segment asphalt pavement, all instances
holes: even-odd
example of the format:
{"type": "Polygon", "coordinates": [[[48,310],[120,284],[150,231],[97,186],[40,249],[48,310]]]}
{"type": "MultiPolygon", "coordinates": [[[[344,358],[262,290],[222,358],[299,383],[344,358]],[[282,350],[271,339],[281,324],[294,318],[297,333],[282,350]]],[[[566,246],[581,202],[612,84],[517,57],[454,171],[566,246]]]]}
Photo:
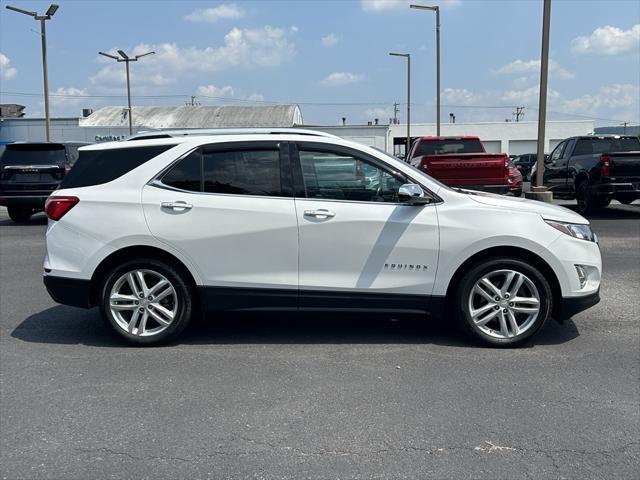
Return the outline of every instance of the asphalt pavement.
{"type": "Polygon", "coordinates": [[[197,478],[511,478],[638,478],[640,462],[640,205],[614,205],[592,219],[604,255],[603,302],[562,325],[550,321],[528,347],[506,350],[470,346],[449,325],[416,318],[353,319],[342,315],[275,317],[223,317],[192,325],[178,343],[162,348],[133,348],[122,343],[101,321],[97,310],[84,310],[55,304],[45,292],[41,278],[46,220],[41,213],[27,226],[14,225],[0,209],[0,477],[8,479],[197,478]]]}

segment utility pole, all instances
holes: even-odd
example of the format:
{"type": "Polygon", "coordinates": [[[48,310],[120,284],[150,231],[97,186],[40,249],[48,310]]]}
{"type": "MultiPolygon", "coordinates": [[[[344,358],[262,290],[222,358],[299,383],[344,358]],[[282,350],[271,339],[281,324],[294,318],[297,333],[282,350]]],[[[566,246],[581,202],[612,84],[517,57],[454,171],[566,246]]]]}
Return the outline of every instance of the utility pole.
{"type": "Polygon", "coordinates": [[[24,10],[13,6],[6,6],[7,9],[33,17],[36,20],[40,22],[41,50],[42,55],[43,77],[44,97],[45,119],[45,125],[46,141],[51,142],[50,131],[49,93],[48,84],[47,49],[46,42],[46,28],[45,21],[51,19],[60,6],[53,4],[47,9],[44,15],[38,15],[36,12],[24,10]]]}
{"type": "Polygon", "coordinates": [[[629,122],[624,121],[626,122],[623,123],[623,134],[626,135],[627,131],[627,126],[629,122]]]}
{"type": "Polygon", "coordinates": [[[516,107],[516,112],[514,112],[516,122],[519,122],[521,117],[524,117],[525,113],[524,112],[525,107],[523,106],[516,107]]]}
{"type": "Polygon", "coordinates": [[[393,53],[393,52],[388,54],[392,56],[403,57],[407,59],[407,133],[405,153],[405,161],[409,161],[409,151],[411,146],[410,137],[410,110],[411,98],[410,89],[411,67],[411,58],[410,54],[406,53],[393,53]]]}
{"type": "Polygon", "coordinates": [[[441,107],[440,98],[440,8],[438,5],[434,6],[430,6],[411,4],[409,8],[420,10],[429,10],[435,12],[436,28],[436,126],[437,136],[440,136],[440,105],[441,107]]]}
{"type": "Polygon", "coordinates": [[[187,106],[198,106],[201,104],[195,100],[197,97],[193,95],[190,96],[190,101],[186,101],[185,104],[187,106]]]}
{"type": "Polygon", "coordinates": [[[545,136],[548,75],[551,7],[551,0],[544,0],[541,58],[540,87],[539,97],[538,120],[537,155],[536,181],[532,191],[527,193],[527,197],[538,200],[548,202],[552,202],[553,194],[543,186],[545,136]]]}
{"type": "Polygon", "coordinates": [[[155,52],[151,51],[143,54],[137,55],[134,57],[130,57],[122,50],[117,50],[120,57],[106,53],[102,52],[97,52],[101,55],[115,60],[118,62],[125,62],[126,70],[127,95],[128,101],[128,112],[129,134],[131,135],[133,134],[132,129],[132,112],[131,99],[130,76],[129,63],[137,61],[140,58],[148,55],[155,54],[155,52]]]}
{"type": "Polygon", "coordinates": [[[395,125],[399,123],[398,119],[399,107],[400,104],[398,103],[394,103],[394,113],[393,124],[395,125]]]}

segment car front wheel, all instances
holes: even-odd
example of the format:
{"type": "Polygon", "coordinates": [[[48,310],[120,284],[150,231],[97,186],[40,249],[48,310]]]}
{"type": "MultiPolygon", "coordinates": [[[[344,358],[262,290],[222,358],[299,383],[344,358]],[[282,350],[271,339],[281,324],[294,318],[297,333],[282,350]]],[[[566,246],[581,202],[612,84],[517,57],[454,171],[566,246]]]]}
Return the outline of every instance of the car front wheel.
{"type": "Polygon", "coordinates": [[[165,342],[178,336],[189,323],[193,310],[193,295],[185,275],[163,261],[152,259],[142,259],[124,263],[111,271],[101,289],[101,311],[104,318],[119,335],[132,343],[142,345],[153,345],[165,342]]]}
{"type": "Polygon", "coordinates": [[[461,327],[477,341],[490,346],[514,346],[522,343],[536,333],[549,318],[552,307],[552,293],[548,282],[538,270],[520,259],[492,259],[475,266],[463,275],[454,299],[456,317],[461,327]]]}

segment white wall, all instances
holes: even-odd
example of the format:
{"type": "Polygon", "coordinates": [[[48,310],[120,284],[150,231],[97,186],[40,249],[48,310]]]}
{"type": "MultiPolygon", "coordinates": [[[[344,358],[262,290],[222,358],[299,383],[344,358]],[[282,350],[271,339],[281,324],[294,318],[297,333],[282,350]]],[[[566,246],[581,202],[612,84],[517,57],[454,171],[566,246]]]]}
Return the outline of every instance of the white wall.
{"type": "MultiPolygon", "coordinates": [[[[50,128],[52,141],[76,141],[92,143],[115,140],[123,138],[129,135],[128,128],[88,127],[78,127],[78,118],[55,118],[51,120],[50,128]]],[[[46,140],[44,119],[16,118],[18,119],[5,119],[0,122],[0,141],[33,141],[37,142],[46,140]]]]}
{"type": "MultiPolygon", "coordinates": [[[[534,153],[536,148],[531,151],[523,152],[517,151],[518,148],[530,148],[531,143],[513,144],[517,145],[515,153],[511,151],[511,146],[513,141],[536,142],[537,136],[537,122],[488,122],[484,123],[458,123],[454,124],[446,123],[441,124],[441,136],[477,136],[483,141],[486,149],[489,143],[493,149],[497,142],[501,143],[499,151],[509,154],[534,153]]],[[[549,153],[562,139],[573,136],[585,135],[594,132],[594,122],[590,120],[581,120],[579,121],[553,121],[546,124],[546,135],[545,152],[549,153]]],[[[436,124],[411,124],[411,136],[436,136],[436,124]]],[[[397,137],[401,138],[406,136],[406,124],[390,125],[391,138],[397,137]]]]}

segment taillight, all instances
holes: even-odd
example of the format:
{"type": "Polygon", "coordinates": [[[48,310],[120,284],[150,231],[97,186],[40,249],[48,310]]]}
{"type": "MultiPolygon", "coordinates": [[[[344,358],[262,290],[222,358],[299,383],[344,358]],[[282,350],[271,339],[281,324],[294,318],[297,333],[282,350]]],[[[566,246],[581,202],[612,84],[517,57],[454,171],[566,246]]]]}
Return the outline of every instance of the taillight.
{"type": "Polygon", "coordinates": [[[610,175],[610,157],[607,155],[602,155],[600,159],[601,165],[601,176],[604,177],[609,177],[610,175]]]}
{"type": "Polygon", "coordinates": [[[51,196],[46,200],[45,207],[45,212],[48,218],[55,221],[58,221],[80,201],[78,197],[72,196],[51,196]]]}

